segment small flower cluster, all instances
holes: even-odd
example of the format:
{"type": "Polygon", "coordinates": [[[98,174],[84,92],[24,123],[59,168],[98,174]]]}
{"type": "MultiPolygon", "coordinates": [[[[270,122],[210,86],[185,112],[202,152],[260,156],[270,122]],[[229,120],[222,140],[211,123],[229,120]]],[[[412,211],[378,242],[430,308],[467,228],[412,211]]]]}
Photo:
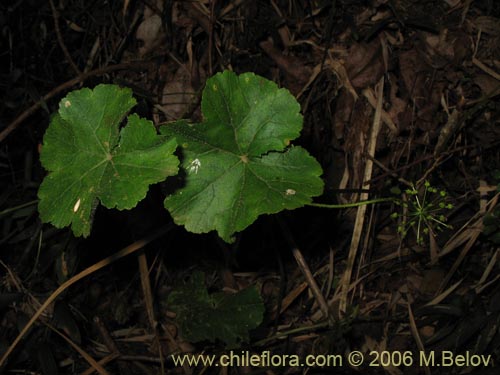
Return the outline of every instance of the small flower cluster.
{"type": "Polygon", "coordinates": [[[403,200],[395,199],[396,205],[402,207],[402,213],[395,212],[390,216],[394,219],[400,219],[398,226],[398,232],[403,240],[406,237],[409,231],[413,231],[416,235],[417,244],[422,246],[425,242],[425,237],[430,234],[434,235],[436,231],[441,231],[444,229],[452,229],[451,225],[447,224],[446,211],[452,210],[453,206],[448,200],[448,193],[444,190],[439,190],[426,181],[421,192],[413,185],[409,188],[405,190],[405,195],[403,200]]]}

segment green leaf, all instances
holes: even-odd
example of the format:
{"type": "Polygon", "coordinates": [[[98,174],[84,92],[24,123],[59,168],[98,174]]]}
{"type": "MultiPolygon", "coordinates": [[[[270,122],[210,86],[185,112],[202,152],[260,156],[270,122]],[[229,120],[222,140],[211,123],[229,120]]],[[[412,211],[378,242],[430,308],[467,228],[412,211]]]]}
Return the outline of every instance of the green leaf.
{"type": "Polygon", "coordinates": [[[191,342],[197,342],[206,340],[211,341],[220,340],[232,347],[240,341],[248,341],[248,331],[257,327],[263,321],[264,307],[258,291],[253,287],[247,288],[235,294],[215,293],[209,295],[204,284],[204,274],[200,272],[195,272],[187,283],[170,293],[167,303],[168,308],[176,313],[176,321],[179,325],[183,338],[191,342]]]}
{"type": "Polygon", "coordinates": [[[127,116],[127,125],[120,130],[119,127],[126,114],[136,104],[130,89],[122,89],[114,85],[99,85],[92,90],[86,88],[72,92],[61,100],[58,114],[54,115],[44,137],[40,158],[42,164],[49,172],[39,189],[39,210],[42,221],[51,223],[57,227],[71,226],[75,235],[87,236],[90,232],[94,212],[99,200],[106,208],[131,209],[144,198],[150,185],[177,173],[178,160],[173,154],[177,145],[174,139],[166,141],[164,136],[158,136],[153,123],[134,115],[127,116]]]}
{"type": "Polygon", "coordinates": [[[231,242],[233,234],[244,229],[255,221],[259,215],[276,213],[285,209],[295,209],[311,202],[311,197],[322,194],[323,183],[320,177],[322,170],[318,162],[301,147],[288,147],[290,141],[298,137],[302,127],[302,118],[299,104],[287,90],[278,88],[274,83],[250,72],[238,76],[228,70],[209,79],[204,90],[202,101],[203,123],[192,125],[182,121],[160,127],[161,134],[175,136],[182,148],[183,156],[182,166],[186,172],[184,186],[165,199],[165,205],[176,223],[195,233],[205,233],[215,229],[226,242],[231,242]]]}

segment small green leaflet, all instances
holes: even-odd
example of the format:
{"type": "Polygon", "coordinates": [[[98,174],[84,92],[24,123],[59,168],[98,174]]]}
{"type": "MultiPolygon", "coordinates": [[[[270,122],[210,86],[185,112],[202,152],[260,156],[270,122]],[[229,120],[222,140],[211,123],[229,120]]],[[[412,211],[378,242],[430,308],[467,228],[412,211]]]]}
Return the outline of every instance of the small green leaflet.
{"type": "Polygon", "coordinates": [[[252,73],[245,73],[239,76],[229,71],[217,74],[208,80],[202,96],[202,110],[205,120],[197,125],[180,121],[160,127],[160,132],[177,139],[182,148],[182,166],[185,172],[184,186],[166,198],[165,205],[176,223],[195,233],[205,233],[215,229],[221,238],[228,242],[233,241],[232,234],[243,230],[255,221],[259,215],[276,213],[286,209],[295,209],[311,202],[311,198],[321,194],[323,189],[322,169],[318,162],[302,148],[289,146],[290,141],[298,137],[302,127],[302,118],[299,104],[286,89],[279,89],[275,83],[252,73]]]}
{"type": "Polygon", "coordinates": [[[187,283],[171,292],[168,298],[167,304],[168,308],[176,313],[176,321],[179,325],[182,337],[186,340],[192,342],[221,340],[231,347],[237,345],[239,341],[248,341],[248,331],[259,326],[263,319],[264,306],[258,291],[255,287],[249,287],[235,294],[215,293],[209,295],[204,284],[204,274],[200,272],[195,272],[187,283]]]}
{"type": "Polygon", "coordinates": [[[89,236],[94,212],[99,200],[106,208],[128,209],[132,208],[145,197],[150,184],[157,183],[178,172],[178,160],[173,154],[177,146],[175,139],[165,140],[165,136],[159,136],[151,122],[134,115],[127,116],[127,125],[120,130],[120,124],[128,112],[136,103],[130,89],[123,89],[115,85],[107,85],[101,84],[92,90],[86,88],[69,93],[60,103],[59,113],[54,115],[44,137],[40,158],[42,164],[49,172],[39,189],[39,210],[42,221],[51,223],[57,227],[70,226],[76,236],[89,236]]]}

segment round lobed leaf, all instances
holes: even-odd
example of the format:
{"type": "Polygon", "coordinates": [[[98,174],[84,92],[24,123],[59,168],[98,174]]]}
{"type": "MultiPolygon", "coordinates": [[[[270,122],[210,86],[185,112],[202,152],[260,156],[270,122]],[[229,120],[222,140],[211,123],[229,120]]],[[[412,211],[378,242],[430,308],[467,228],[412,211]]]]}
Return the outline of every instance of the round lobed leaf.
{"type": "Polygon", "coordinates": [[[183,154],[182,166],[186,173],[185,186],[165,199],[165,205],[176,223],[183,225],[191,232],[205,233],[215,229],[226,242],[231,242],[233,234],[244,229],[256,220],[259,215],[276,213],[284,209],[295,209],[311,202],[311,198],[322,193],[323,183],[320,177],[322,170],[318,162],[302,148],[289,146],[290,141],[298,137],[302,128],[302,118],[299,104],[287,90],[278,88],[276,84],[252,73],[246,73],[239,76],[229,71],[224,71],[207,80],[202,99],[202,109],[205,120],[199,124],[191,124],[181,121],[160,127],[160,133],[175,137],[181,146],[183,154]]]}
{"type": "Polygon", "coordinates": [[[166,141],[164,136],[159,136],[151,122],[134,115],[128,117],[126,126],[119,130],[119,126],[126,114],[136,104],[130,89],[122,89],[115,85],[98,85],[92,90],[86,88],[71,92],[60,103],[59,113],[54,116],[44,136],[40,159],[42,164],[49,172],[39,188],[39,210],[42,221],[53,223],[57,228],[70,225],[75,235],[87,236],[90,232],[95,209],[99,199],[106,208],[128,209],[132,208],[146,196],[149,185],[163,180],[168,176],[176,174],[178,170],[178,160],[173,154],[177,145],[174,139],[166,141]]]}

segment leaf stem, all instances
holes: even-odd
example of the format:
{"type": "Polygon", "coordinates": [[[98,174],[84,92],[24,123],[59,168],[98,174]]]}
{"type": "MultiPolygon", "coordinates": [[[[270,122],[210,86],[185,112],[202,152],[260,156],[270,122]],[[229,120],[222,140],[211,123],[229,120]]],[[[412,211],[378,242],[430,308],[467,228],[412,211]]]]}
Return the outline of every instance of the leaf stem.
{"type": "Polygon", "coordinates": [[[356,207],[364,205],[373,204],[377,203],[393,201],[395,199],[391,198],[377,198],[379,199],[374,199],[357,202],[352,203],[338,204],[330,204],[316,203],[312,203],[306,204],[309,206],[325,208],[338,209],[356,207]]]}

